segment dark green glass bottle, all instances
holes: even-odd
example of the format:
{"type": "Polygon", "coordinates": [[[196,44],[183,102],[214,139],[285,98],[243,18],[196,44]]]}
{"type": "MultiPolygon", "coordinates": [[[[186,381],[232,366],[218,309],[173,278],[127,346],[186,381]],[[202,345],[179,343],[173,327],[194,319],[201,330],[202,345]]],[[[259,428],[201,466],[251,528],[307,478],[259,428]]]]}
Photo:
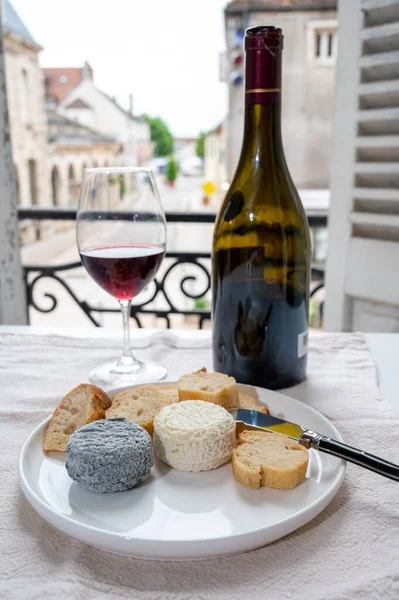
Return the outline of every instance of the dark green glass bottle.
{"type": "Polygon", "coordinates": [[[274,389],[291,386],[302,380],[306,374],[309,290],[310,278],[310,236],[305,212],[288,170],[284,155],[281,136],[281,60],[283,37],[281,29],[274,27],[256,27],[247,29],[245,39],[246,60],[245,75],[245,117],[244,138],[239,164],[217,218],[214,233],[212,266],[213,288],[213,358],[215,371],[227,373],[241,382],[274,389]]]}

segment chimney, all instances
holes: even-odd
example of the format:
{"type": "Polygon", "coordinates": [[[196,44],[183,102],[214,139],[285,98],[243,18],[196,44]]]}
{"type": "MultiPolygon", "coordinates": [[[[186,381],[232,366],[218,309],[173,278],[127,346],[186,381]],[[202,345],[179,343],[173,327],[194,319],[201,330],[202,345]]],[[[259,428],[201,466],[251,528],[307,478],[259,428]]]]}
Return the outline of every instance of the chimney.
{"type": "Polygon", "coordinates": [[[82,69],[82,77],[84,80],[88,79],[93,80],[93,71],[91,67],[87,61],[85,61],[85,62],[82,69]]]}
{"type": "Polygon", "coordinates": [[[129,94],[129,111],[130,115],[134,116],[133,115],[133,95],[131,94],[129,94]]]}

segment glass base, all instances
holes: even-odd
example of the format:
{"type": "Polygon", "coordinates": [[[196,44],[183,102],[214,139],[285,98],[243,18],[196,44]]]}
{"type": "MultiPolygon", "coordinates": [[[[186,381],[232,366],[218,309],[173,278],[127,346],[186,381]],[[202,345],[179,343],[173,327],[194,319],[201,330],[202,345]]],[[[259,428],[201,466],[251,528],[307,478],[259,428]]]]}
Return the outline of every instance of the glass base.
{"type": "Polygon", "coordinates": [[[167,374],[167,368],[164,366],[154,361],[150,361],[145,363],[139,362],[133,364],[124,365],[119,361],[114,361],[96,367],[90,374],[90,381],[99,386],[105,388],[116,388],[148,383],[164,379],[167,374]]]}

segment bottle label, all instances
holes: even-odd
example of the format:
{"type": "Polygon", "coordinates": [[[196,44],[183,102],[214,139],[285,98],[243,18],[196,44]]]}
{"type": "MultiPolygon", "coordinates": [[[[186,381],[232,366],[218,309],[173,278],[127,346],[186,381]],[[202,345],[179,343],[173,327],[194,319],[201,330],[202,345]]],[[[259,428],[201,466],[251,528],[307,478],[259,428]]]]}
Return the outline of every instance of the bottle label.
{"type": "Polygon", "coordinates": [[[308,350],[308,330],[307,330],[298,335],[298,339],[297,352],[298,358],[301,358],[307,354],[308,350]]]}
{"type": "Polygon", "coordinates": [[[307,334],[308,328],[306,282],[300,282],[299,270],[296,279],[297,285],[293,286],[277,281],[271,281],[265,278],[265,248],[232,248],[228,250],[219,250],[214,258],[214,272],[220,275],[214,283],[213,312],[214,369],[234,376],[238,381],[275,389],[290,386],[304,378],[306,370],[307,334]]]}

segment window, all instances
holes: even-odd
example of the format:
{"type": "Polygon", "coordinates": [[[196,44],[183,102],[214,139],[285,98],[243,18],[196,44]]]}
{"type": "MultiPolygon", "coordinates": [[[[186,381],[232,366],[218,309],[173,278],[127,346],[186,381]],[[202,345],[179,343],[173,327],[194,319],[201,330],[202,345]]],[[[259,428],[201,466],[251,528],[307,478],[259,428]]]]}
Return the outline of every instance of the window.
{"type": "Polygon", "coordinates": [[[66,84],[68,81],[68,77],[65,75],[61,75],[59,78],[59,83],[64,84],[66,84]]]}
{"type": "Polygon", "coordinates": [[[18,206],[20,203],[20,190],[19,179],[18,170],[15,164],[14,165],[14,176],[15,182],[16,196],[16,200],[18,206]]]}
{"type": "Polygon", "coordinates": [[[53,206],[58,206],[59,202],[59,175],[58,170],[56,166],[54,166],[51,173],[51,180],[52,200],[53,206]]]}
{"type": "Polygon", "coordinates": [[[22,120],[25,125],[29,124],[29,116],[28,93],[28,76],[26,70],[22,70],[20,77],[20,98],[21,114],[22,120]]]}
{"type": "Polygon", "coordinates": [[[327,59],[334,60],[336,59],[337,41],[337,34],[336,30],[315,30],[315,52],[314,59],[327,59]]]}
{"type": "Polygon", "coordinates": [[[55,98],[53,97],[51,97],[47,99],[46,105],[49,110],[54,110],[57,106],[57,102],[55,98]]]}
{"type": "Polygon", "coordinates": [[[321,65],[334,65],[336,61],[338,45],[337,21],[333,19],[325,20],[310,21],[308,24],[308,35],[307,39],[308,61],[311,63],[321,65]]]}
{"type": "Polygon", "coordinates": [[[74,169],[72,165],[70,165],[68,171],[68,206],[71,207],[75,207],[77,204],[77,187],[74,169]]]}
{"type": "Polygon", "coordinates": [[[36,206],[38,203],[37,177],[36,161],[32,159],[28,160],[29,177],[30,199],[31,206],[36,206]]]}

